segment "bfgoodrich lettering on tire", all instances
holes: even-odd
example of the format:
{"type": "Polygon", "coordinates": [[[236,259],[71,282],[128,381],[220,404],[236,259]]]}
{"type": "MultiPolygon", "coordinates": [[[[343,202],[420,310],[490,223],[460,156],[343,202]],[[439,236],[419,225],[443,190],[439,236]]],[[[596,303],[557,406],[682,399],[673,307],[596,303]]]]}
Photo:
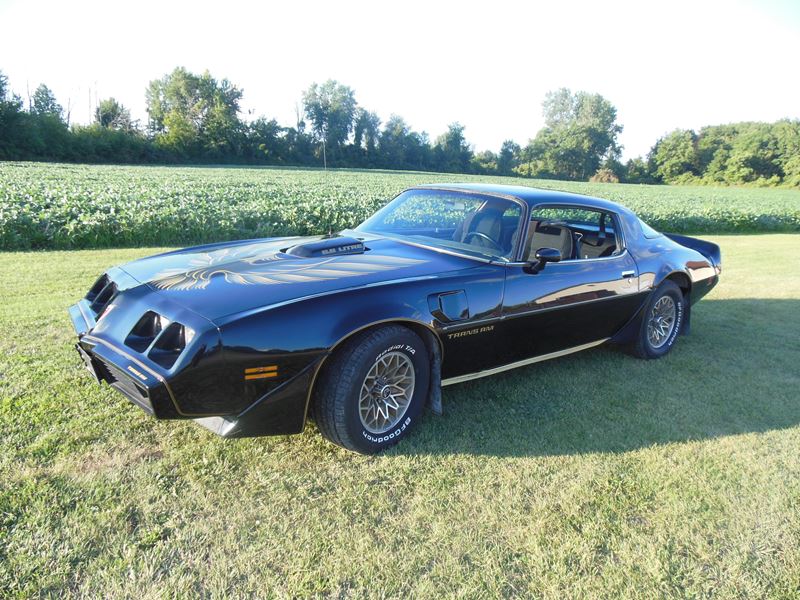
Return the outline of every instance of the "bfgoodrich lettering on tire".
{"type": "Polygon", "coordinates": [[[645,309],[640,330],[636,340],[631,346],[631,352],[637,357],[647,359],[655,359],[666,355],[672,348],[681,330],[685,316],[685,304],[686,300],[681,289],[672,281],[666,279],[655,291],[645,309]]]}
{"type": "Polygon", "coordinates": [[[396,443],[406,435],[420,417],[428,391],[429,377],[429,361],[424,343],[414,332],[400,325],[390,325],[367,331],[352,338],[336,351],[324,366],[313,393],[313,415],[320,432],[330,441],[351,450],[365,454],[376,453],[396,443]]]}

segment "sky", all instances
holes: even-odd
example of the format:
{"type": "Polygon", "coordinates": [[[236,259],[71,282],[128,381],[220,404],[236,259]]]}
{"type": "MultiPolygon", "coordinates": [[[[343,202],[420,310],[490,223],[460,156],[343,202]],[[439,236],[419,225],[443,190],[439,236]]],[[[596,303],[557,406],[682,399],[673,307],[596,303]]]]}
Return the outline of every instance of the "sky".
{"type": "Polygon", "coordinates": [[[146,123],[145,92],[147,84],[181,65],[198,74],[207,69],[218,79],[227,78],[245,91],[242,106],[245,118],[263,115],[293,126],[304,88],[331,78],[352,87],[360,105],[379,114],[385,123],[392,112],[401,115],[414,128],[435,138],[458,120],[475,150],[498,150],[503,140],[512,139],[523,145],[543,126],[541,104],[546,92],[562,87],[601,94],[617,107],[624,158],[646,154],[657,138],[674,129],[749,120],[772,121],[782,118],[800,118],[800,0],[550,1],[451,1],[353,2],[344,0],[279,2],[108,0],[0,0],[0,69],[8,76],[11,89],[23,96],[45,82],[70,111],[72,123],[89,123],[97,98],[114,97],[130,108],[134,118],[146,123]]]}

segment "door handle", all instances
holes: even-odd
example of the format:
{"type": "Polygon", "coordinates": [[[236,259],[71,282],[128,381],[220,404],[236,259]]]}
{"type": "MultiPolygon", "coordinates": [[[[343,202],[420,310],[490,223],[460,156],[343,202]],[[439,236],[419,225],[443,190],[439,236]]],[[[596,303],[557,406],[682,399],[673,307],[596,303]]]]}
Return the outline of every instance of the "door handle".
{"type": "Polygon", "coordinates": [[[635,271],[633,270],[629,270],[627,271],[623,271],[620,276],[624,279],[626,278],[630,278],[635,276],[635,271]]]}

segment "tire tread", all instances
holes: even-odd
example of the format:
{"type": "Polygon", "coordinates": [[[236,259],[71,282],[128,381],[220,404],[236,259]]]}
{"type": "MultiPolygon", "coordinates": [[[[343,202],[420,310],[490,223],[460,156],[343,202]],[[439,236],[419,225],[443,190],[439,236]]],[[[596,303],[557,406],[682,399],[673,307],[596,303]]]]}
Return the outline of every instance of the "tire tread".
{"type": "Polygon", "coordinates": [[[628,347],[630,353],[634,356],[641,359],[650,360],[660,358],[669,352],[654,354],[650,349],[646,340],[647,322],[650,311],[657,298],[661,298],[667,290],[675,291],[685,301],[682,291],[678,285],[671,280],[667,279],[660,284],[651,297],[646,306],[639,332],[635,339],[628,347]]]}

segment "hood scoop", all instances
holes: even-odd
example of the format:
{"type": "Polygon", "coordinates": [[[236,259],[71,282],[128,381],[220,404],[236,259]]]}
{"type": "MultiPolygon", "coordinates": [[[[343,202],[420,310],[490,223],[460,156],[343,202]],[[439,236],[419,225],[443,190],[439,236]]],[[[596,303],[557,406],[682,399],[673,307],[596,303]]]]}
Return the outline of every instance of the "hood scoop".
{"type": "Polygon", "coordinates": [[[367,250],[362,241],[356,238],[347,236],[339,236],[303,243],[291,247],[285,250],[285,254],[302,258],[308,258],[327,257],[343,255],[362,254],[367,250]]]}

